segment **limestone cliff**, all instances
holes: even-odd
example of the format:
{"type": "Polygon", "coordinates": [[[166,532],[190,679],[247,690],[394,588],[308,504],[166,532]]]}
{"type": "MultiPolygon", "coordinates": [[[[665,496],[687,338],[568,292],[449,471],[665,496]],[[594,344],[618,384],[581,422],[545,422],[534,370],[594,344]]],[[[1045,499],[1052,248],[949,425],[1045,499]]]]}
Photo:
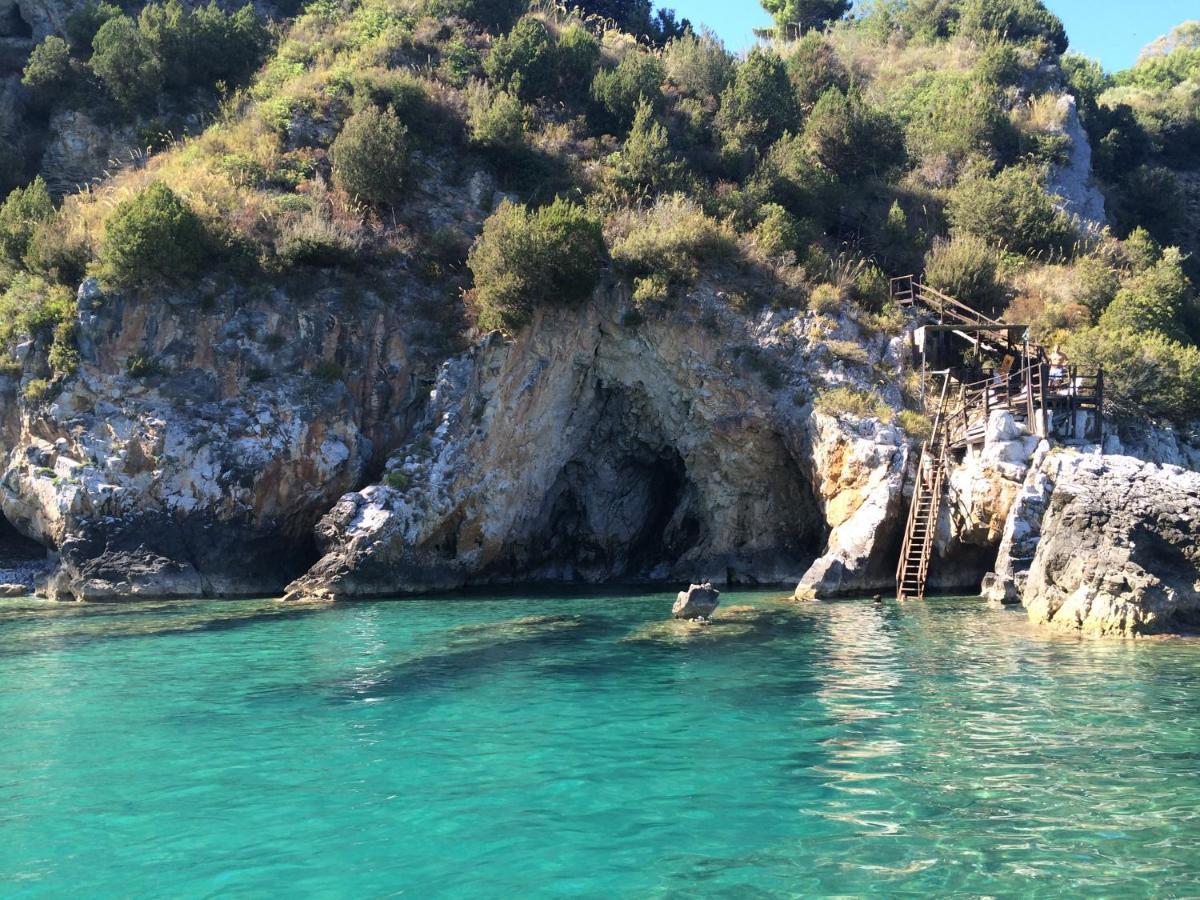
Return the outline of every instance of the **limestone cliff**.
{"type": "Polygon", "coordinates": [[[1050,487],[1038,540],[1021,596],[1031,620],[1053,628],[1093,635],[1131,635],[1176,631],[1200,626],[1200,548],[1195,537],[1200,515],[1200,474],[1115,455],[1051,454],[1042,467],[1050,487]]]}
{"type": "MultiPolygon", "coordinates": [[[[58,566],[46,589],[51,598],[104,599],[125,596],[200,596],[275,592],[310,560],[311,527],[339,495],[363,483],[418,418],[437,363],[428,355],[437,345],[417,297],[365,295],[349,299],[334,287],[302,299],[280,291],[248,298],[236,288],[200,304],[194,296],[148,300],[99,295],[91,281],[81,288],[78,341],[82,358],[78,373],[63,383],[61,392],[40,402],[17,401],[18,385],[12,378],[0,379],[4,413],[0,423],[0,510],[10,523],[58,554],[58,566]]],[[[44,347],[24,346],[26,382],[44,367],[44,347]]]]}
{"type": "MultiPolygon", "coordinates": [[[[670,579],[720,583],[794,582],[823,551],[830,527],[836,532],[864,508],[883,534],[898,503],[905,449],[896,430],[816,416],[806,400],[819,378],[838,375],[841,363],[831,364],[821,341],[808,339],[804,316],[777,311],[749,320],[728,308],[712,289],[693,292],[685,309],[635,316],[623,289],[611,287],[582,310],[546,310],[512,343],[495,336],[443,367],[426,420],[411,443],[392,457],[383,482],[343,497],[317,528],[324,557],[289,589],[289,598],[370,596],[514,580],[670,579]]],[[[886,542],[869,542],[847,554],[839,545],[842,588],[862,588],[878,580],[886,542]]],[[[889,351],[883,339],[867,340],[877,361],[889,351]]]]}

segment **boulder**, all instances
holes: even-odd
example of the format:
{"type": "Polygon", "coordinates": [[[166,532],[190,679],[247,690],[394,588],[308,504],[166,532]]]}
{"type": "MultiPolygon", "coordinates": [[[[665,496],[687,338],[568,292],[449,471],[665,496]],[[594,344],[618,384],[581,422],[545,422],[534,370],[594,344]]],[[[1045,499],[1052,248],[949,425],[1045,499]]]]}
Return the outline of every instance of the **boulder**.
{"type": "Polygon", "coordinates": [[[1200,543],[1195,539],[1200,522],[1200,474],[1172,466],[1160,466],[1122,455],[1061,455],[1022,598],[1032,622],[1091,635],[1132,635],[1182,631],[1200,627],[1200,543]]]}
{"type": "Polygon", "coordinates": [[[685,591],[680,591],[672,609],[673,616],[678,619],[688,619],[709,618],[715,610],[719,604],[719,592],[709,581],[699,585],[693,584],[685,591]]]}
{"type": "Polygon", "coordinates": [[[26,584],[13,583],[0,583],[0,597],[20,597],[25,596],[31,592],[26,584]]]}

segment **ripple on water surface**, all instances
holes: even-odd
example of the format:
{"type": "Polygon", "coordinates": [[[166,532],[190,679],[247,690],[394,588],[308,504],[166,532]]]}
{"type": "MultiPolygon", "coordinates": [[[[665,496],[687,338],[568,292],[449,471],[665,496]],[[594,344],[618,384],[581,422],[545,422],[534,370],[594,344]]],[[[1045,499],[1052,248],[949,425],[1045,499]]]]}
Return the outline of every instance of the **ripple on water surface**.
{"type": "Polygon", "coordinates": [[[934,600],[925,605],[858,602],[797,605],[757,592],[727,594],[719,620],[707,627],[668,622],[671,598],[664,594],[467,597],[302,608],[263,601],[82,607],[0,600],[0,878],[5,895],[278,894],[357,896],[403,891],[420,896],[758,896],[905,891],[1059,895],[1078,892],[1195,894],[1200,888],[1200,742],[1200,641],[1092,642],[1038,634],[1017,614],[986,610],[977,600],[934,600]]]}

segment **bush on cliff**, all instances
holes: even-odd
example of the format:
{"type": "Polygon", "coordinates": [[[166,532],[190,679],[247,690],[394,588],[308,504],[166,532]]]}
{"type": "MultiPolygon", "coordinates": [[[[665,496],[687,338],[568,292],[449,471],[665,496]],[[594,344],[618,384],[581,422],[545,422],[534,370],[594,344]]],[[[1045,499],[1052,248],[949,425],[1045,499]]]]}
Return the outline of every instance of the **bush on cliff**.
{"type": "Polygon", "coordinates": [[[396,202],[400,198],[408,166],[408,145],[407,130],[392,110],[369,106],[353,115],[346,121],[330,149],[335,183],[351,196],[368,203],[382,205],[396,202]]]}
{"type": "Polygon", "coordinates": [[[664,76],[662,64],[656,56],[631,51],[627,52],[615,68],[601,70],[595,74],[591,87],[591,96],[600,109],[600,118],[617,130],[623,131],[632,125],[639,105],[645,101],[656,107],[661,99],[660,87],[664,76]]]}
{"type": "Polygon", "coordinates": [[[949,239],[936,239],[925,260],[925,282],[934,288],[979,310],[990,313],[1002,304],[1005,298],[1005,290],[998,277],[998,263],[996,251],[980,238],[966,233],[949,239]]]}
{"type": "Polygon", "coordinates": [[[93,52],[90,64],[93,71],[116,101],[127,109],[133,111],[149,107],[161,92],[164,82],[163,62],[155,57],[140,39],[137,27],[133,20],[123,15],[107,20],[99,29],[93,40],[93,52]]]}
{"type": "Polygon", "coordinates": [[[701,208],[681,193],[659,199],[652,208],[639,211],[622,211],[609,217],[606,227],[614,261],[624,270],[634,277],[660,276],[673,283],[687,283],[699,277],[703,267],[732,259],[738,252],[737,234],[728,224],[720,222],[705,214],[701,208]]]}
{"type": "Polygon", "coordinates": [[[107,223],[101,254],[104,278],[119,286],[134,287],[188,278],[199,274],[210,253],[210,241],[203,223],[186,202],[162,182],[154,182],[140,193],[120,203],[107,223]]]}
{"type": "Polygon", "coordinates": [[[1121,325],[1107,327],[1102,325],[1079,333],[1068,344],[1068,352],[1073,362],[1086,368],[1104,367],[1106,409],[1120,417],[1136,420],[1146,418],[1169,421],[1184,426],[1200,418],[1200,349],[1175,341],[1159,332],[1139,332],[1121,325]]]}
{"type": "Polygon", "coordinates": [[[1055,207],[1050,196],[1043,190],[1038,173],[1022,167],[1009,167],[992,177],[978,177],[963,182],[952,193],[948,207],[948,216],[956,232],[975,236],[993,244],[1000,244],[1014,252],[1028,254],[1062,254],[1068,252],[1077,236],[1068,218],[1055,207]]]}
{"type": "Polygon", "coordinates": [[[33,49],[23,71],[22,83],[30,92],[35,103],[41,106],[49,106],[67,89],[71,75],[69,51],[66,41],[56,35],[50,35],[33,49]]]}
{"type": "Polygon", "coordinates": [[[54,217],[55,210],[44,180],[39,175],[25,188],[15,188],[0,206],[0,250],[11,264],[21,260],[38,225],[54,217]]]}
{"type": "Polygon", "coordinates": [[[833,417],[850,416],[861,419],[874,418],[887,423],[893,422],[898,412],[887,403],[879,393],[873,389],[864,390],[846,386],[820,391],[814,402],[814,408],[819,412],[833,417]]]}
{"type": "Polygon", "coordinates": [[[474,277],[472,296],[479,328],[486,330],[499,329],[512,333],[528,321],[534,309],[541,304],[574,305],[589,297],[596,284],[604,253],[604,242],[599,222],[579,206],[559,199],[547,206],[532,210],[505,200],[487,220],[468,257],[468,265],[474,277]]]}
{"type": "Polygon", "coordinates": [[[527,101],[549,94],[557,86],[556,69],[556,55],[553,37],[541,19],[526,15],[510,32],[497,38],[483,66],[489,80],[497,89],[512,92],[527,101]]]}

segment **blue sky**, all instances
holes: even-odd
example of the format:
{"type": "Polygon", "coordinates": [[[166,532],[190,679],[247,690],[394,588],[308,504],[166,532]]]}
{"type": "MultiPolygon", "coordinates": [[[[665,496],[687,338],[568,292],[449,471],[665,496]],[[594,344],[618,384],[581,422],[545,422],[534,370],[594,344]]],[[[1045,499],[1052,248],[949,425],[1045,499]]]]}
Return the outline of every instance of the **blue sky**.
{"type": "MultiPolygon", "coordinates": [[[[1110,70],[1125,68],[1133,63],[1142,47],[1183,21],[1200,17],[1200,3],[1194,0],[1047,0],[1047,6],[1063,19],[1073,49],[1099,60],[1110,70]]],[[[675,8],[678,14],[715,29],[732,49],[742,49],[752,42],[752,27],[770,25],[770,18],[754,0],[664,0],[660,4],[675,8]]]]}

